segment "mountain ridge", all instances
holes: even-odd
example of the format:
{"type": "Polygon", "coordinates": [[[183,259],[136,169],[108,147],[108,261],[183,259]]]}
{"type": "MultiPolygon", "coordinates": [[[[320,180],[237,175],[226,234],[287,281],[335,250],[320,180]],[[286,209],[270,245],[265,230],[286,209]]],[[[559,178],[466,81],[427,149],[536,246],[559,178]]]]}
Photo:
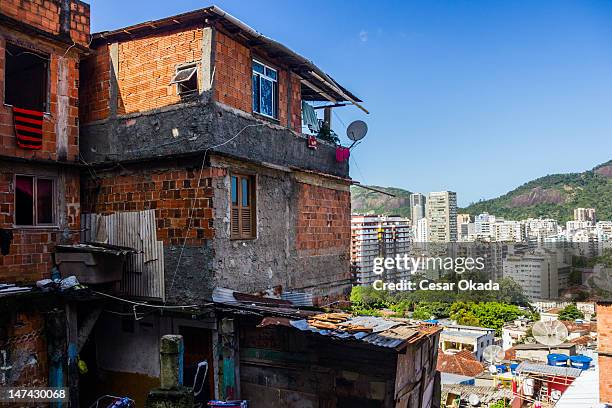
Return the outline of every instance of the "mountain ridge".
{"type": "MultiPolygon", "coordinates": [[[[461,213],[468,213],[473,216],[485,212],[514,220],[543,217],[556,219],[561,223],[573,219],[573,209],[577,207],[592,207],[596,209],[598,219],[612,220],[612,159],[587,171],[576,173],[567,173],[546,175],[527,182],[499,197],[479,201],[457,211],[461,213]]],[[[410,218],[409,198],[411,191],[395,187],[374,187],[397,195],[395,198],[354,186],[352,191],[353,213],[368,213],[388,215],[395,214],[410,218]]]]}

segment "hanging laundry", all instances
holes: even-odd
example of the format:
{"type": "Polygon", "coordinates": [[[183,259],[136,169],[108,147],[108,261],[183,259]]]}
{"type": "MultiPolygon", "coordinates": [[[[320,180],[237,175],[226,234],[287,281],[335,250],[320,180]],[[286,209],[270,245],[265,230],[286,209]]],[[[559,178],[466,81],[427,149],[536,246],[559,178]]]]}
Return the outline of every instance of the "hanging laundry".
{"type": "Polygon", "coordinates": [[[17,146],[23,149],[38,150],[42,149],[42,144],[43,112],[13,107],[13,116],[14,124],[17,146]]]}
{"type": "Polygon", "coordinates": [[[314,136],[310,135],[309,137],[308,135],[308,142],[307,144],[308,148],[315,149],[317,149],[318,143],[317,138],[314,136]]]}
{"type": "Polygon", "coordinates": [[[304,125],[308,127],[311,132],[318,133],[320,130],[320,126],[318,118],[316,113],[313,107],[309,104],[302,100],[302,120],[304,125]]]}
{"type": "Polygon", "coordinates": [[[350,149],[346,147],[341,146],[337,146],[339,147],[336,147],[336,160],[337,162],[341,162],[348,161],[348,160],[350,156],[350,149]]]}

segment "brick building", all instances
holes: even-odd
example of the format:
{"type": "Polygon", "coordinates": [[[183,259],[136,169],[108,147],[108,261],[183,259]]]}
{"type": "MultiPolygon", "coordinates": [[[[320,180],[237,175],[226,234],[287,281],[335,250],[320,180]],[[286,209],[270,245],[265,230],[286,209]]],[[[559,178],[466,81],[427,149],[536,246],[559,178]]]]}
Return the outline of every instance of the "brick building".
{"type": "Polygon", "coordinates": [[[90,380],[82,380],[82,389],[132,395],[140,404],[159,376],[159,334],[179,333],[184,335],[186,360],[191,363],[206,359],[212,365],[206,388],[211,396],[230,398],[240,397],[240,358],[235,354],[241,332],[254,328],[240,318],[241,311],[221,311],[211,304],[215,290],[282,296],[299,296],[320,305],[346,298],[350,291],[350,183],[348,161],[337,159],[337,146],[319,139],[315,146],[302,131],[302,105],[307,102],[359,105],[360,100],[309,61],[214,6],[200,10],[93,35],[90,46],[93,52],[80,64],[80,96],[81,154],[86,164],[81,185],[84,239],[142,248],[146,261],[129,265],[116,295],[151,301],[171,311],[139,314],[129,306],[113,305],[113,314],[101,314],[92,339],[80,355],[97,361],[90,380]]]}
{"type": "MultiPolygon", "coordinates": [[[[31,285],[40,279],[49,277],[53,265],[52,254],[56,244],[76,241],[80,224],[80,190],[78,105],[79,61],[86,49],[89,39],[89,6],[78,0],[1,0],[0,5],[0,101],[0,191],[0,236],[2,247],[0,258],[0,285],[31,285]]],[[[55,358],[64,354],[65,321],[62,306],[49,296],[24,292],[15,293],[14,288],[4,286],[0,293],[0,386],[18,385],[31,386],[61,385],[62,376],[49,380],[49,372],[62,372],[63,360],[55,358]],[[47,349],[54,351],[49,357],[47,349]]]]}
{"type": "Polygon", "coordinates": [[[597,331],[599,367],[600,378],[599,379],[599,388],[600,402],[608,404],[612,404],[612,379],[608,374],[612,368],[612,303],[608,302],[602,302],[597,304],[597,331]]]}

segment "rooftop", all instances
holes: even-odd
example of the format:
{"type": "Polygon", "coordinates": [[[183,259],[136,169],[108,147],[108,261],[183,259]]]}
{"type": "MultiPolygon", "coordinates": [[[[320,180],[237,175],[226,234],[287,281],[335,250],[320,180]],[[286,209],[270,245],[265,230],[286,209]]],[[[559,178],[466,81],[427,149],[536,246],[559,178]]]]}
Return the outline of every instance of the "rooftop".
{"type": "Polygon", "coordinates": [[[546,364],[529,362],[523,361],[525,362],[520,363],[516,370],[517,374],[531,374],[549,376],[570,377],[575,378],[580,376],[582,371],[580,369],[571,367],[551,366],[546,364]]]}
{"type": "Polygon", "coordinates": [[[327,101],[335,103],[348,101],[353,103],[363,110],[368,113],[359,103],[360,99],[334,80],[311,61],[280,43],[263,35],[240,20],[214,5],[208,7],[152,21],[149,21],[110,31],[99,32],[92,35],[92,46],[103,43],[125,41],[180,28],[205,23],[218,23],[226,31],[239,38],[252,47],[261,48],[289,67],[303,79],[302,96],[304,100],[315,101],[327,101]]]}
{"type": "Polygon", "coordinates": [[[466,350],[461,351],[455,354],[448,354],[438,350],[437,370],[444,373],[448,373],[466,376],[470,377],[474,377],[480,374],[484,371],[484,365],[475,359],[472,353],[466,350]]]}

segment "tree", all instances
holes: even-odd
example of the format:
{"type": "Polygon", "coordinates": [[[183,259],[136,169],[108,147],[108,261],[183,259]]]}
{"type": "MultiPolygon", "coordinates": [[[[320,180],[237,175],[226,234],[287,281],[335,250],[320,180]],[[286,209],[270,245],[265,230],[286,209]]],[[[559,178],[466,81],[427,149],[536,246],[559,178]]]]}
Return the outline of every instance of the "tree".
{"type": "Polygon", "coordinates": [[[570,320],[568,321],[579,319],[584,319],[584,314],[577,308],[575,304],[570,304],[560,311],[558,317],[559,320],[570,320]]]}

